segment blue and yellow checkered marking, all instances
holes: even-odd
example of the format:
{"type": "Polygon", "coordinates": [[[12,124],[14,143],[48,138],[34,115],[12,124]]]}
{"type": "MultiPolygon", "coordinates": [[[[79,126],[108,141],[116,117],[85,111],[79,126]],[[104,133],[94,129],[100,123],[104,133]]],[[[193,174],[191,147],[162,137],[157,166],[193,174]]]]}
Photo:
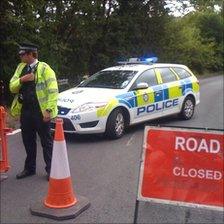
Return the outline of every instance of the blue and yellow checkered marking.
{"type": "Polygon", "coordinates": [[[164,84],[162,85],[163,91],[163,100],[165,100],[169,99],[169,89],[168,85],[164,84]]]}
{"type": "Polygon", "coordinates": [[[116,99],[118,99],[119,103],[126,105],[129,108],[133,108],[145,105],[145,104],[154,103],[162,101],[176,98],[185,95],[188,91],[192,91],[193,89],[192,80],[188,79],[184,80],[179,80],[174,83],[172,83],[164,84],[152,87],[145,90],[139,90],[122,94],[117,96],[116,99]],[[147,95],[146,98],[148,97],[148,100],[142,99],[144,94],[147,95]]]}
{"type": "Polygon", "coordinates": [[[117,100],[118,98],[119,103],[125,104],[128,108],[132,108],[137,107],[137,100],[136,93],[133,91],[134,92],[130,92],[116,96],[117,100]]]}
{"type": "Polygon", "coordinates": [[[120,104],[126,105],[129,109],[143,106],[159,102],[177,98],[184,95],[188,92],[190,91],[197,92],[199,91],[199,85],[190,78],[183,80],[178,80],[175,82],[166,84],[162,84],[157,86],[149,87],[148,89],[140,90],[133,91],[118,95],[114,100],[110,101],[110,102],[105,108],[101,108],[97,113],[98,116],[105,116],[110,113],[110,112],[113,108],[114,107],[120,104]]]}
{"type": "Polygon", "coordinates": [[[182,80],[180,81],[180,85],[182,88],[182,95],[184,95],[188,92],[193,90],[193,88],[192,81],[189,79],[185,79],[187,80],[182,80]]]}
{"type": "Polygon", "coordinates": [[[163,88],[161,85],[159,86],[152,87],[154,94],[154,102],[158,102],[163,100],[163,88]]]}

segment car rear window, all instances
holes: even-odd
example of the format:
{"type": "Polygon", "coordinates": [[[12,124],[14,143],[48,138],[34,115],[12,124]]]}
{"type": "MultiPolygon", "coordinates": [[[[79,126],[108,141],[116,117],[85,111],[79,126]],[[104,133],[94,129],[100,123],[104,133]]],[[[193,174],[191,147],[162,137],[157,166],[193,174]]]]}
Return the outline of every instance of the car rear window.
{"type": "Polygon", "coordinates": [[[182,68],[178,68],[176,67],[174,68],[173,68],[175,72],[176,72],[180,79],[182,79],[190,77],[191,75],[189,72],[182,68]]]}
{"type": "Polygon", "coordinates": [[[176,81],[177,79],[176,75],[168,68],[157,68],[159,71],[160,72],[163,83],[172,82],[172,81],[176,81]]]}

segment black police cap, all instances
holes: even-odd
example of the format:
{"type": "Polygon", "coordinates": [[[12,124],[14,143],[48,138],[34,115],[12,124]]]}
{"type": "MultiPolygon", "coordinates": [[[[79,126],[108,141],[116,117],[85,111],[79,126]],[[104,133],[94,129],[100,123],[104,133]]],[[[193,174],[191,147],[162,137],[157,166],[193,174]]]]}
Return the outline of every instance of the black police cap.
{"type": "Polygon", "coordinates": [[[19,46],[19,54],[22,54],[28,52],[37,52],[38,46],[30,43],[21,43],[19,46]]]}

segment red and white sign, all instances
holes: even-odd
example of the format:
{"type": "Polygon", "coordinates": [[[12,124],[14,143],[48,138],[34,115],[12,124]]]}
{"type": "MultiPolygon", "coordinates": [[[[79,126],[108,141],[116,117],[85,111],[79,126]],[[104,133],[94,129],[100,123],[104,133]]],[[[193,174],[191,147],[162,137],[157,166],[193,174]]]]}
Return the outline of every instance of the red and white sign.
{"type": "Polygon", "coordinates": [[[191,206],[196,207],[203,207],[221,210],[223,210],[224,204],[223,183],[224,177],[223,156],[224,134],[220,131],[205,131],[192,129],[145,127],[145,133],[143,151],[143,161],[141,165],[138,198],[138,200],[151,201],[162,203],[191,206]]]}

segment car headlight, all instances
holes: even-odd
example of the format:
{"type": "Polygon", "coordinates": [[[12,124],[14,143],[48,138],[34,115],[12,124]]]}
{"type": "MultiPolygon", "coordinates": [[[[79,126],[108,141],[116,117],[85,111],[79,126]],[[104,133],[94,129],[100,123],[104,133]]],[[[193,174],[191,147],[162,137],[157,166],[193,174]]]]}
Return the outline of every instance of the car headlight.
{"type": "Polygon", "coordinates": [[[71,113],[78,113],[88,111],[93,111],[100,108],[105,107],[107,103],[105,102],[95,103],[89,102],[91,103],[86,103],[76,108],[71,110],[71,113]]]}

